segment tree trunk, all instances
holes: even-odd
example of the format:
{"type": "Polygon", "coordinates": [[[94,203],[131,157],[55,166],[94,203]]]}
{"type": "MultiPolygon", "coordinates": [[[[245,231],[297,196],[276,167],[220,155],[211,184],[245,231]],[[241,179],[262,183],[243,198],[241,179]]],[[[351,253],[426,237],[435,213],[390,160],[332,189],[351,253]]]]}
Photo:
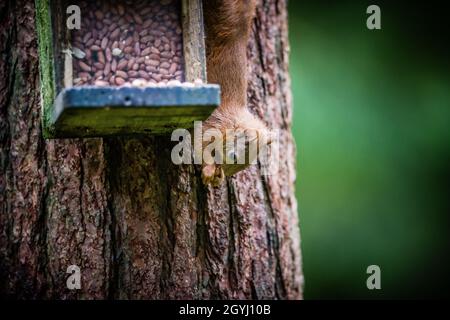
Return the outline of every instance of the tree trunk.
{"type": "Polygon", "coordinates": [[[280,163],[277,175],[261,176],[259,166],[253,166],[229,179],[219,188],[203,187],[198,169],[193,166],[174,166],[170,159],[171,143],[169,137],[46,140],[42,138],[40,120],[40,97],[34,1],[9,1],[0,2],[0,295],[16,298],[102,299],[107,298],[150,299],[273,299],[297,299],[302,297],[302,276],[296,200],[294,196],[295,150],[291,133],[291,100],[288,70],[288,50],[286,1],[262,0],[258,4],[253,36],[248,48],[250,77],[248,94],[250,108],[272,127],[280,129],[280,163]],[[67,267],[75,264],[81,268],[81,290],[69,290],[66,285],[67,267]]]}

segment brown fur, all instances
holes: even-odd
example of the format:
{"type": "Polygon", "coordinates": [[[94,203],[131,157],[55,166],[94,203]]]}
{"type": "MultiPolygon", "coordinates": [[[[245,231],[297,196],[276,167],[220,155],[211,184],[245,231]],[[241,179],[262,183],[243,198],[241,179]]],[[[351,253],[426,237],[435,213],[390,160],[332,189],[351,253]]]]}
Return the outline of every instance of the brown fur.
{"type": "Polygon", "coordinates": [[[221,108],[240,106],[246,106],[247,76],[246,72],[247,66],[247,61],[246,50],[251,28],[251,22],[254,14],[255,4],[255,0],[204,0],[206,32],[208,82],[220,84],[222,93],[222,103],[221,108]]]}
{"type": "MultiPolygon", "coordinates": [[[[255,9],[255,0],[204,0],[204,12],[206,28],[206,37],[208,82],[219,84],[221,88],[221,104],[204,124],[204,130],[211,128],[217,128],[225,135],[225,129],[236,129],[255,134],[259,137],[263,135],[267,136],[269,132],[263,122],[250,113],[247,108],[247,46],[251,30],[251,25],[255,9]]],[[[230,165],[226,164],[220,165],[203,165],[202,172],[203,181],[207,184],[220,185],[225,175],[230,176],[248,165],[230,165]]]]}

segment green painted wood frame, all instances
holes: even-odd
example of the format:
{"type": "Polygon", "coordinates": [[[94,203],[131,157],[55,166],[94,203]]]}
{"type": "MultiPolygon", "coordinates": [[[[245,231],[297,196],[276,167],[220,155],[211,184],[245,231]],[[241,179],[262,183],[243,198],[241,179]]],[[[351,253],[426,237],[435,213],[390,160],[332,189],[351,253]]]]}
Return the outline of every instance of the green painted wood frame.
{"type": "Polygon", "coordinates": [[[36,16],[39,47],[39,53],[43,134],[45,138],[91,137],[117,135],[154,134],[167,134],[176,128],[191,128],[195,120],[205,120],[220,103],[220,86],[205,83],[207,78],[202,4],[201,0],[181,0],[185,77],[188,83],[200,78],[205,84],[189,86],[182,85],[141,88],[127,87],[100,87],[90,86],[72,87],[72,55],[65,50],[70,48],[70,31],[65,27],[67,2],[55,0],[36,0],[36,16]]]}

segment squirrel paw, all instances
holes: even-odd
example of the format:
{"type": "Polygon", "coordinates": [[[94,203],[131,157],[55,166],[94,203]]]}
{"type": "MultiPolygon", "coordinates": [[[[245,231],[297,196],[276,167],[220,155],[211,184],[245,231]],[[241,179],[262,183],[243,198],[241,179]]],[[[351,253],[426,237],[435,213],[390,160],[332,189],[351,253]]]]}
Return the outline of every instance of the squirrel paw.
{"type": "Polygon", "coordinates": [[[202,180],[205,185],[211,184],[214,187],[220,186],[220,184],[224,181],[225,175],[223,170],[221,166],[212,164],[214,165],[206,165],[202,167],[202,180]]]}

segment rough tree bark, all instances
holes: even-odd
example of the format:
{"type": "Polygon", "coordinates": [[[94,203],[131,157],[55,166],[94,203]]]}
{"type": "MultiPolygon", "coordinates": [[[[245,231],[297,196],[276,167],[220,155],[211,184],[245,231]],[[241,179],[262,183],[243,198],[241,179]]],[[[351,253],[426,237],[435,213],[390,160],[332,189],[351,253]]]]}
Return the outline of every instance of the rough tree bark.
{"type": "Polygon", "coordinates": [[[39,82],[34,1],[0,1],[0,295],[17,298],[55,298],[72,299],[105,298],[164,299],[168,298],[207,299],[272,299],[296,299],[302,297],[302,276],[296,201],[294,195],[295,168],[294,159],[295,149],[291,133],[291,112],[288,54],[286,0],[260,0],[252,40],[248,48],[250,76],[248,93],[250,108],[271,126],[281,129],[279,173],[274,176],[262,177],[257,165],[231,177],[220,189],[205,188],[201,183],[197,169],[192,166],[174,166],[170,160],[170,137],[46,140],[41,137],[39,82]],[[73,263],[81,268],[82,289],[73,291],[66,289],[67,267],[73,263]]]}

